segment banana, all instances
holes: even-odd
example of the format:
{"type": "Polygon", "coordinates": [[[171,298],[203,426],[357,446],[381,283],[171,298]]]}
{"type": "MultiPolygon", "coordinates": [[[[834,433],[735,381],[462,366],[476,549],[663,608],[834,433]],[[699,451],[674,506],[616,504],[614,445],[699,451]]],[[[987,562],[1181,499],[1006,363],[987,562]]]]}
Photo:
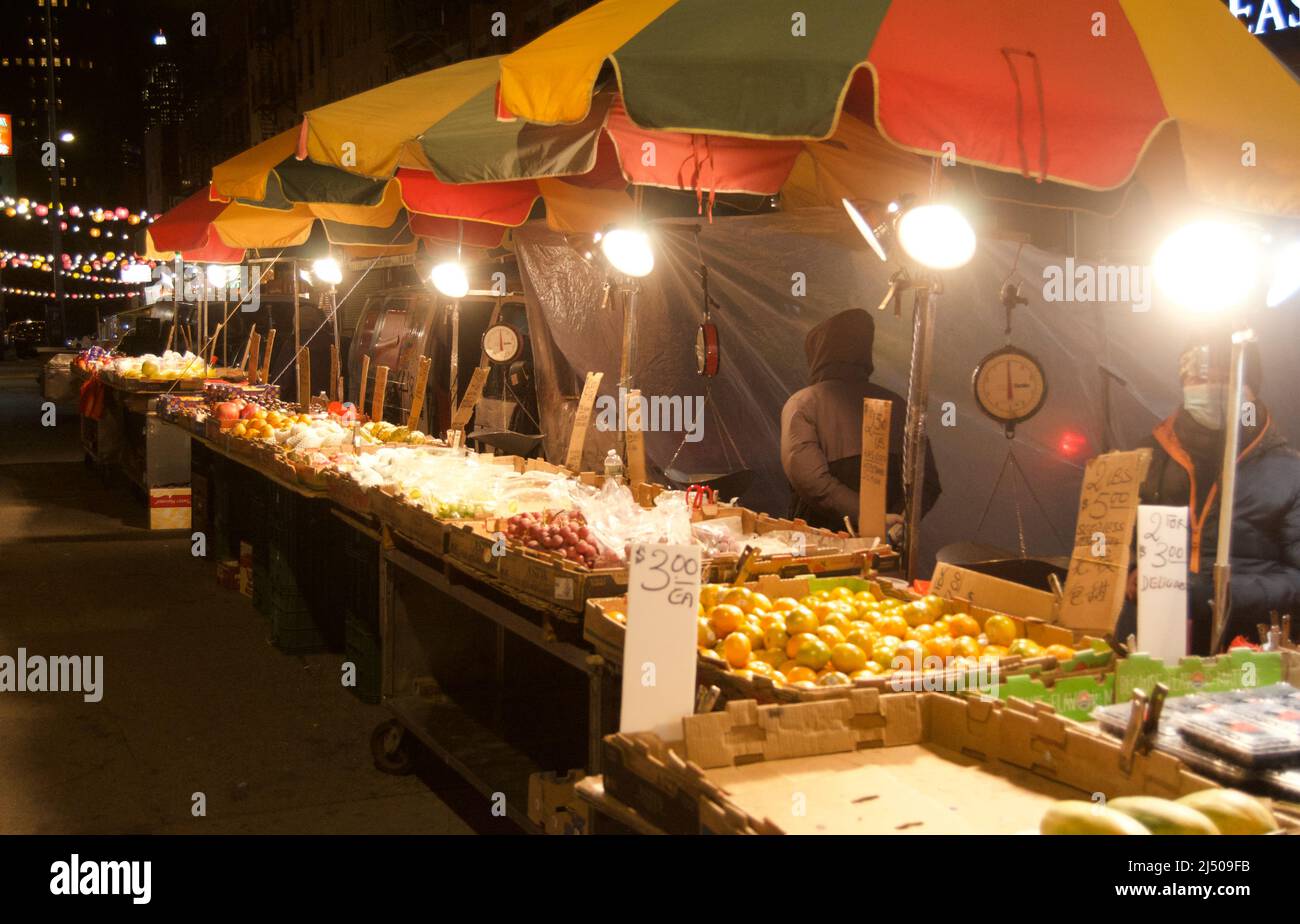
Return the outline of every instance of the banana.
{"type": "Polygon", "coordinates": [[[1141,824],[1127,815],[1100,804],[1077,800],[1058,802],[1047,811],[1040,822],[1040,833],[1046,835],[1146,835],[1151,833],[1141,824]]]}
{"type": "Polygon", "coordinates": [[[1180,798],[1177,803],[1190,807],[1206,816],[1217,828],[1221,834],[1262,834],[1277,830],[1279,826],[1270,810],[1258,800],[1238,790],[1216,788],[1198,791],[1180,798]]]}
{"type": "Polygon", "coordinates": [[[1153,834],[1186,835],[1215,835],[1221,833],[1210,819],[1192,807],[1168,800],[1149,796],[1130,796],[1110,800],[1107,806],[1138,821],[1153,834]]]}

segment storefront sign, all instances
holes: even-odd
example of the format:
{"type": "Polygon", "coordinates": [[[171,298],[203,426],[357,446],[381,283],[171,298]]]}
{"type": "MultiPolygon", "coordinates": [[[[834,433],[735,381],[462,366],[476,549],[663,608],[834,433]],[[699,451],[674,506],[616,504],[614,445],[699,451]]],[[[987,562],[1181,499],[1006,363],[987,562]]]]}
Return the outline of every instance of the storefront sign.
{"type": "Polygon", "coordinates": [[[0,113],[0,156],[12,156],[13,148],[12,118],[10,114],[4,113],[0,113]]]}
{"type": "Polygon", "coordinates": [[[1300,0],[1228,0],[1229,9],[1232,14],[1244,22],[1254,35],[1264,35],[1291,29],[1300,29],[1300,0]]]}

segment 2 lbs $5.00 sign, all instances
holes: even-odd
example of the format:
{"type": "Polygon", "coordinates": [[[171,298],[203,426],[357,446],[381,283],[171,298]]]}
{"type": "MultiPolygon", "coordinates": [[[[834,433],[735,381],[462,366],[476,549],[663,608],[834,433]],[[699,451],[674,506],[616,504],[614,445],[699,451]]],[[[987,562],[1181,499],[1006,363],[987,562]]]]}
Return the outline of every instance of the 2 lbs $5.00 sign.
{"type": "Polygon", "coordinates": [[[624,653],[620,730],[624,732],[653,731],[665,740],[679,740],[682,735],[681,719],[694,711],[696,680],[697,607],[700,593],[701,560],[699,547],[648,544],[631,547],[626,631],[624,653]]]}

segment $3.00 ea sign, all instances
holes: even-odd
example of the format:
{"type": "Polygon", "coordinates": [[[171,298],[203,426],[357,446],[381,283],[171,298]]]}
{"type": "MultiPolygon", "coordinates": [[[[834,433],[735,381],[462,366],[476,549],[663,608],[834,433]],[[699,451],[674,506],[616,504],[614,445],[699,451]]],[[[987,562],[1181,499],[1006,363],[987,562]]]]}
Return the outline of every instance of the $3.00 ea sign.
{"type": "Polygon", "coordinates": [[[653,731],[666,741],[682,738],[682,718],[694,711],[696,682],[697,610],[700,594],[701,562],[700,547],[648,544],[631,547],[626,631],[624,653],[620,731],[625,732],[653,731]]]}

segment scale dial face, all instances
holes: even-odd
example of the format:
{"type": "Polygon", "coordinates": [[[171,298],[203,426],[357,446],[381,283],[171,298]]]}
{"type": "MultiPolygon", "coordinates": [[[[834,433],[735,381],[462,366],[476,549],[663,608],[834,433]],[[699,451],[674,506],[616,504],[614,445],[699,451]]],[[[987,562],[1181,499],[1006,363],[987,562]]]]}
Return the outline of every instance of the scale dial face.
{"type": "Polygon", "coordinates": [[[483,350],[491,361],[498,364],[507,364],[516,360],[520,354],[522,347],[522,338],[518,330],[508,324],[497,324],[490,327],[483,335],[483,350]]]}
{"type": "Polygon", "coordinates": [[[1047,383],[1044,371],[1038,360],[1028,353],[1013,347],[1005,347],[991,353],[980,362],[973,375],[973,391],[980,409],[991,418],[1004,424],[1014,424],[1027,420],[1039,411],[1045,402],[1047,391],[1047,383]]]}
{"type": "Polygon", "coordinates": [[[701,375],[711,377],[718,373],[720,362],[720,351],[717,327],[711,322],[706,321],[697,329],[696,347],[697,373],[701,375]]]}

